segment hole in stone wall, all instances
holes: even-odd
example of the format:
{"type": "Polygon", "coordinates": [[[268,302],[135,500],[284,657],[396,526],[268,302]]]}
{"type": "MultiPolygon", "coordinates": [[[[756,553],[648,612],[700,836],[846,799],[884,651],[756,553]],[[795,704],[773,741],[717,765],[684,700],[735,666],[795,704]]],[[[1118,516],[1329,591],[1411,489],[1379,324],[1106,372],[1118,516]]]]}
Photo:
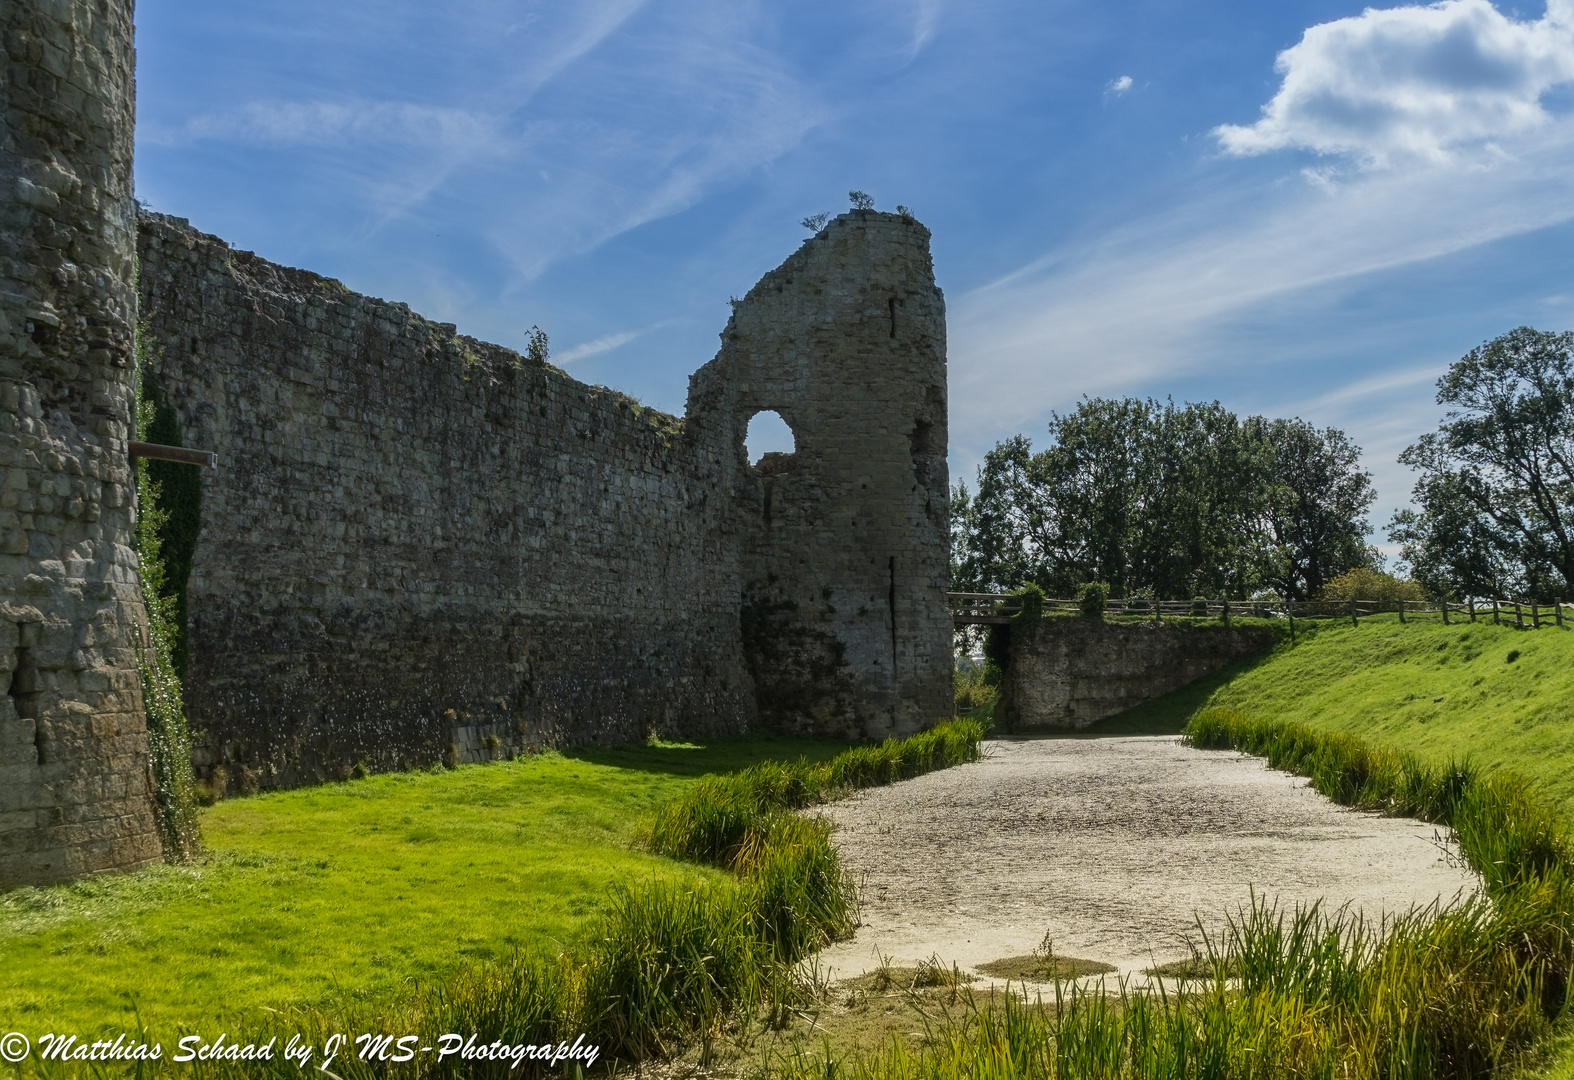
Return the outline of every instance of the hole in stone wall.
{"type": "Polygon", "coordinates": [[[749,421],[745,438],[746,457],[752,465],[765,475],[773,475],[797,468],[795,435],[787,422],[775,410],[766,410],[754,414],[749,421]]]}
{"type": "Polygon", "coordinates": [[[19,647],[16,651],[15,664],[11,676],[8,692],[13,701],[18,718],[34,718],[36,705],[38,674],[30,654],[31,650],[26,647],[19,647]]]}
{"type": "Polygon", "coordinates": [[[915,423],[914,429],[910,434],[910,453],[916,481],[926,490],[933,489],[937,484],[943,455],[937,441],[933,423],[920,418],[915,423]]]}
{"type": "MultiPolygon", "coordinates": [[[[18,719],[37,719],[39,690],[39,679],[38,672],[29,647],[20,645],[15,651],[14,662],[7,691],[12,701],[18,719]]],[[[35,725],[34,734],[35,752],[40,763],[44,762],[44,754],[42,725],[35,725]]]]}

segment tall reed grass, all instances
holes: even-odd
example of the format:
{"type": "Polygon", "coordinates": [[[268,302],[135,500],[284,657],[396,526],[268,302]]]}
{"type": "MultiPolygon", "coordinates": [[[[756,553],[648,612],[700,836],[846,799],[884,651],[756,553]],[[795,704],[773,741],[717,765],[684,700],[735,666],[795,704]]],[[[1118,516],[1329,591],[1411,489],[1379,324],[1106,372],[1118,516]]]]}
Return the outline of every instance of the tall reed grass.
{"type": "Polygon", "coordinates": [[[757,846],[782,813],[825,802],[853,790],[887,784],[978,759],[984,730],[977,720],[958,718],[904,739],[849,749],[826,763],[764,762],[737,773],[704,778],[683,797],[667,805],[658,813],[648,841],[652,850],[668,857],[736,869],[743,854],[757,846]]]}
{"type": "Polygon", "coordinates": [[[1570,1005],[1570,972],[1574,962],[1574,867],[1569,832],[1511,775],[1484,776],[1465,762],[1432,768],[1407,755],[1370,747],[1354,738],[1212,709],[1193,718],[1185,737],[1194,746],[1237,749],[1265,756],[1274,767],[1308,776],[1319,791],[1347,805],[1425,819],[1452,827],[1463,856],[1482,876],[1479,893],[1408,912],[1381,925],[1318,905],[1285,912],[1257,896],[1219,935],[1202,934],[1196,946],[1206,978],[1152,990],[1129,987],[1057,990],[1053,1001],[1030,1003],[1014,994],[984,999],[917,1050],[899,1043],[871,1057],[843,1062],[827,1051],[782,1063],[779,1080],[1042,1080],[1053,1078],[1420,1080],[1488,1077],[1512,1068],[1570,1005]]]}

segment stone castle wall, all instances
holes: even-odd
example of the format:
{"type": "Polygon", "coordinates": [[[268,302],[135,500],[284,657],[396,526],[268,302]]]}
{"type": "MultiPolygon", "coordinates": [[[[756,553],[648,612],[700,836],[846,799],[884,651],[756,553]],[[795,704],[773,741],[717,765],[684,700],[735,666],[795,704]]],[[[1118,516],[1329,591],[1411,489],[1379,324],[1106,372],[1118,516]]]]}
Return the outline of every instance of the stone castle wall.
{"type": "Polygon", "coordinates": [[[345,774],[359,763],[377,769],[486,757],[534,745],[631,741],[651,732],[685,735],[746,731],[760,718],[773,727],[875,737],[912,729],[950,713],[950,622],[944,603],[946,560],[944,323],[922,225],[893,215],[854,212],[837,220],[740,301],[717,358],[697,374],[681,421],[564,374],[308,272],[282,268],[159,214],[142,218],[141,309],[155,343],[160,394],[179,418],[183,444],[219,453],[220,468],[205,471],[197,546],[187,589],[189,647],[186,692],[199,776],[224,776],[232,788],[287,786],[345,774]],[[750,415],[779,407],[800,432],[799,472],[766,479],[748,464],[742,443],[750,415]]]}
{"type": "Polygon", "coordinates": [[[160,855],[137,663],[148,640],[134,545],[133,332],[139,308],[153,354],[162,437],[219,454],[219,469],[166,473],[193,552],[185,588],[187,701],[198,775],[227,792],[295,785],[370,770],[476,759],[541,746],[780,728],[874,737],[908,731],[950,712],[943,301],[932,280],[927,231],[909,217],[854,211],[833,221],[737,305],[717,358],[695,377],[685,418],[667,415],[308,272],[279,267],[165,216],[138,215],[130,196],[134,63],[130,0],[31,0],[0,8],[6,55],[0,194],[0,679],[0,888],[143,865],[160,855]],[[746,461],[743,436],[752,413],[777,407],[795,425],[800,452],[757,469],[746,461]]]}
{"type": "Polygon", "coordinates": [[[1266,626],[1196,626],[1048,617],[1033,623],[1021,640],[1013,642],[1001,695],[995,710],[996,719],[1012,731],[1077,730],[1186,685],[1240,660],[1266,653],[1280,641],[1280,630],[1266,626]]]}
{"type": "Polygon", "coordinates": [[[221,763],[235,786],[293,785],[340,774],[358,764],[383,769],[442,761],[453,745],[463,760],[544,743],[627,742],[651,732],[742,732],[754,718],[753,689],[742,664],[738,628],[739,564],[721,492],[731,463],[724,431],[685,423],[414,314],[406,306],[356,295],[330,279],[277,266],[164,216],[146,215],[140,232],[141,304],[159,354],[155,366],[163,397],[180,418],[184,445],[217,451],[221,467],[206,471],[189,591],[188,711],[199,734],[198,775],[221,763]]]}
{"type": "Polygon", "coordinates": [[[132,486],[127,447],[131,435],[134,211],[130,193],[133,101],[132,4],[127,0],[58,0],[49,4],[8,3],[0,10],[5,56],[0,157],[0,496],[0,678],[8,690],[0,699],[0,886],[45,882],[140,865],[159,857],[137,662],[144,623],[132,537],[132,486]]]}

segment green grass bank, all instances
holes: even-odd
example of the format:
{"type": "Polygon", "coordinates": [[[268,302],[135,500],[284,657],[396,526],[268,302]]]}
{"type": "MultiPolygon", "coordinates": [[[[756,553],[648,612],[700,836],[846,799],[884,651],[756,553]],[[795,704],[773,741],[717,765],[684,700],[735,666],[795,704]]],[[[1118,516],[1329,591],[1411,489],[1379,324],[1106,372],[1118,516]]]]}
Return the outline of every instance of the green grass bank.
{"type": "MultiPolygon", "coordinates": [[[[284,894],[266,892],[269,881],[254,874],[215,905],[212,891],[172,898],[172,871],[16,895],[7,945],[32,951],[30,968],[8,962],[8,972],[34,1000],[16,1003],[17,1029],[70,1030],[66,1007],[124,998],[116,1024],[85,1011],[79,1032],[130,1031],[133,1041],[175,1043],[172,1028],[230,1031],[230,1047],[281,1047],[296,1036],[325,1047],[332,1036],[409,1031],[435,1043],[455,1032],[486,1033],[491,1048],[415,1065],[415,1075],[532,1075],[547,1070],[527,1054],[581,1037],[609,1061],[636,1061],[746,1031],[804,1000],[796,963],[855,926],[855,890],[830,843],[829,824],[791,811],[847,792],[978,759],[983,729],[964,719],[879,745],[853,746],[777,738],[703,747],[657,746],[396,776],[233,803],[212,815],[249,839],[243,855],[221,845],[185,879],[223,866],[241,879],[254,870],[275,874],[284,894]],[[73,979],[87,955],[49,979],[48,939],[88,917],[98,919],[101,956],[124,944],[110,978],[73,979]],[[170,966],[143,930],[117,936],[104,924],[137,922],[184,947],[176,957],[214,975],[201,1000],[185,985],[160,985],[158,968],[170,966]],[[347,988],[311,949],[350,962],[358,947],[401,965],[394,979],[347,988]],[[196,914],[208,932],[250,932],[246,952],[203,953],[182,920],[196,914]],[[479,930],[465,950],[418,968],[397,950],[447,942],[455,928],[479,930]],[[280,994],[279,963],[312,965],[328,993],[280,994]],[[300,918],[328,921],[327,928],[293,923],[297,896],[315,890],[328,898],[300,918]],[[338,872],[329,889],[284,876],[287,870],[338,872]],[[580,860],[589,878],[551,883],[580,860]],[[698,758],[706,754],[734,772],[706,770],[698,758]],[[255,1002],[243,1000],[253,974],[260,984],[255,1002]],[[445,852],[422,860],[417,852],[428,843],[445,852]],[[52,988],[62,1005],[39,1000],[52,988]],[[411,877],[433,894],[416,894],[411,877]]],[[[249,1052],[241,1058],[216,1057],[196,1071],[201,1077],[299,1075],[297,1061],[249,1052]]],[[[387,1046],[334,1062],[342,1078],[385,1075],[387,1046]]],[[[25,1075],[81,1075],[96,1067],[73,1061],[20,1067],[25,1075]]],[[[173,1065],[167,1061],[137,1075],[164,1075],[173,1065]]]]}
{"type": "Polygon", "coordinates": [[[1090,734],[1178,733],[1192,715],[1209,707],[1233,709],[1257,719],[1273,719],[1356,735],[1379,745],[1402,749],[1435,766],[1466,757],[1484,771],[1511,770],[1534,784],[1539,797],[1574,822],[1574,631],[1548,627],[1533,632],[1484,622],[1444,625],[1437,621],[1400,623],[1393,616],[1348,623],[1298,624],[1297,641],[1096,725],[1090,734]]]}
{"type": "Polygon", "coordinates": [[[836,741],[764,737],[542,755],[452,770],[396,774],[224,802],[201,812],[208,855],[193,863],[0,895],[0,1028],[120,1032],[139,1015],[157,1031],[255,1016],[262,1007],[382,1001],[413,980],[431,980],[465,963],[504,959],[516,950],[556,952],[580,937],[588,921],[608,910],[618,883],[669,881],[686,888],[724,879],[724,873],[642,851],[634,842],[660,806],[678,798],[707,775],[732,772],[770,759],[826,761],[849,747],[836,741]]]}

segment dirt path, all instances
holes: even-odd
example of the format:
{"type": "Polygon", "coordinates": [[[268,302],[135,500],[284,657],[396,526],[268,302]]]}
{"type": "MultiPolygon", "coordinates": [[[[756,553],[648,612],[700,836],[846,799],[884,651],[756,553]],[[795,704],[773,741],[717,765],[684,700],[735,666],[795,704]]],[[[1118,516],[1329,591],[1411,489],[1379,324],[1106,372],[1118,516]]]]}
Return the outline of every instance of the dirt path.
{"type": "Polygon", "coordinates": [[[822,811],[836,824],[835,842],[860,884],[864,924],[854,939],[821,954],[836,979],[872,969],[879,954],[899,964],[936,956],[964,967],[1031,952],[1048,930],[1059,954],[1113,963],[1123,974],[1188,954],[1182,939],[1195,931],[1195,916],[1213,931],[1223,926],[1225,914],[1247,903],[1251,886],[1287,907],[1321,898],[1377,916],[1474,888],[1469,871],[1449,866],[1429,824],[1344,810],[1315,793],[1299,778],[1271,771],[1261,760],[1229,752],[1192,750],[1170,737],[986,742],[986,760],[857,795],[822,811]]]}

